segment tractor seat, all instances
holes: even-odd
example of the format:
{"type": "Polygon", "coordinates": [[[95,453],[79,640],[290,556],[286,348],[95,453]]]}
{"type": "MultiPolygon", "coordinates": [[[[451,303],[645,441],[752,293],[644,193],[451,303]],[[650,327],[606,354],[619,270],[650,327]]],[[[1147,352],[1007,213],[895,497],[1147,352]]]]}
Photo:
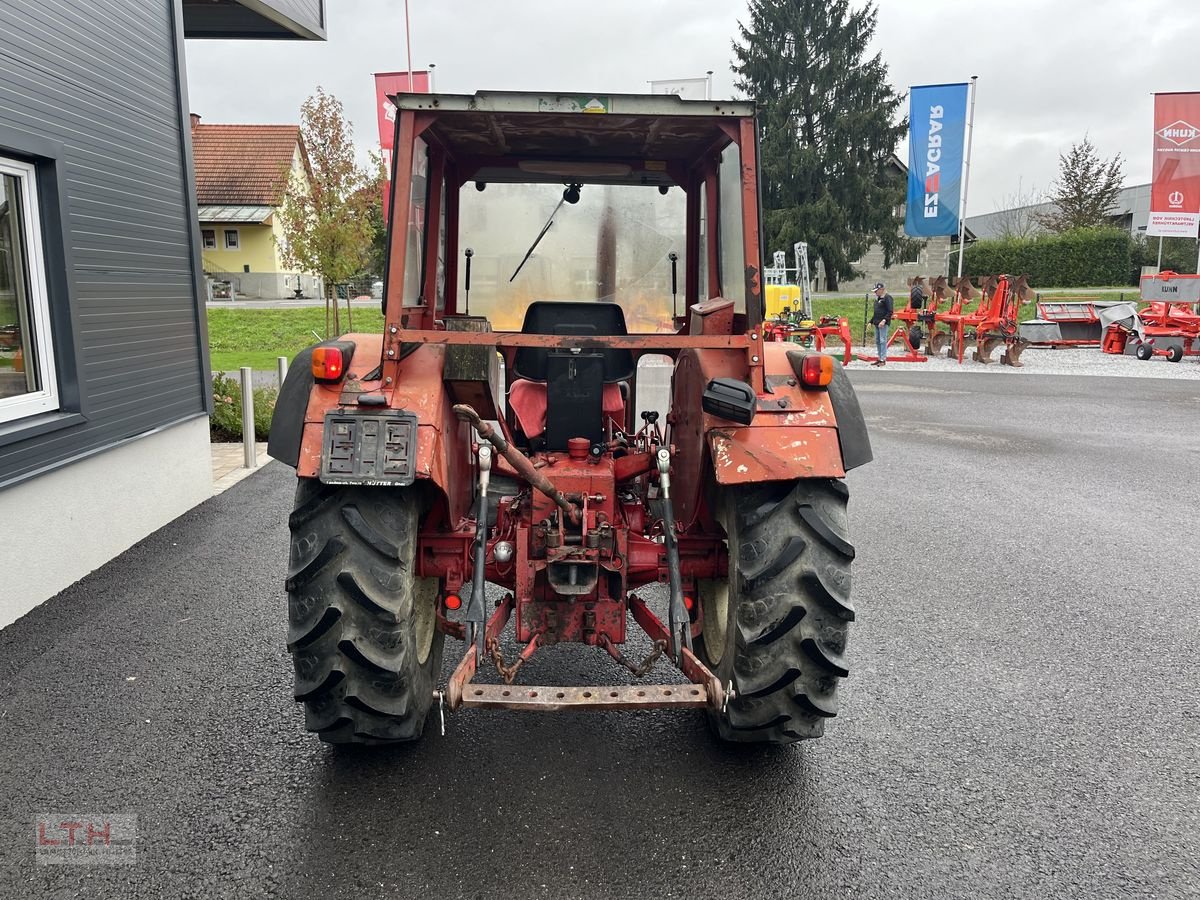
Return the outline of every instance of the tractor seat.
{"type": "MultiPolygon", "coordinates": [[[[624,336],[628,333],[622,308],[614,303],[603,301],[535,301],[527,308],[521,334],[597,336],[624,336]]],[[[547,348],[517,348],[514,359],[514,373],[516,377],[538,382],[547,382],[550,352],[547,348]]],[[[633,377],[635,369],[633,354],[628,350],[603,349],[595,351],[603,355],[603,379],[606,384],[628,381],[633,377]]]]}
{"type": "MultiPolygon", "coordinates": [[[[625,427],[626,391],[635,371],[632,351],[581,347],[557,349],[518,348],[514,356],[513,373],[515,377],[509,392],[509,405],[524,437],[550,451],[564,451],[571,437],[585,437],[594,443],[605,438],[607,420],[612,418],[620,429],[625,427]]],[[[527,308],[522,334],[577,335],[583,344],[588,336],[620,336],[628,334],[622,309],[616,304],[600,301],[536,301],[527,308]]]]}

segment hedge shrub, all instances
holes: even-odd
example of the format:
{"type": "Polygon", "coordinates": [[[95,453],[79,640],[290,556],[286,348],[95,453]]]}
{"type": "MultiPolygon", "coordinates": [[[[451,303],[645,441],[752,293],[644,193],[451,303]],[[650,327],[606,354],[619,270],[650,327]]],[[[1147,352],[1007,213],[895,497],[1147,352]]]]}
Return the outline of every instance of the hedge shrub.
{"type": "MultiPolygon", "coordinates": [[[[241,388],[239,380],[219,375],[214,375],[212,384],[214,409],[210,419],[210,439],[214,442],[241,442],[243,438],[241,388]]],[[[278,393],[276,388],[258,388],[253,390],[254,405],[255,437],[256,441],[266,441],[278,393]]]]}
{"type": "Polygon", "coordinates": [[[1087,228],[1051,235],[1043,235],[1022,239],[981,240],[967,248],[964,264],[966,273],[975,276],[997,274],[1028,275],[1032,287],[1083,287],[1136,284],[1133,253],[1135,241],[1127,231],[1114,228],[1087,228]]]}

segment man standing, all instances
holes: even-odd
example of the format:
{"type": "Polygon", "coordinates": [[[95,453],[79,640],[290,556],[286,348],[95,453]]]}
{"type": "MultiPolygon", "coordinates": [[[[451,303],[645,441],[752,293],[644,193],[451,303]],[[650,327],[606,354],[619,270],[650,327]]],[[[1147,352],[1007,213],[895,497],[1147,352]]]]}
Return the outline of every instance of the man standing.
{"type": "Polygon", "coordinates": [[[886,366],[888,338],[888,329],[893,316],[894,304],[892,296],[886,292],[885,285],[881,282],[876,284],[874,289],[875,299],[874,310],[871,323],[874,326],[878,353],[878,360],[872,365],[879,366],[886,366]]]}

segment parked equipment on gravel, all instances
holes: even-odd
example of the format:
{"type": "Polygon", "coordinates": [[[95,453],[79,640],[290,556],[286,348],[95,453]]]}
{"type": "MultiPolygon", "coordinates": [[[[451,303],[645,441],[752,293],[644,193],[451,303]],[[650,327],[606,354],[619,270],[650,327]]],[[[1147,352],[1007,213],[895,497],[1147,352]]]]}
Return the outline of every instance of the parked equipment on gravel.
{"type": "Polygon", "coordinates": [[[1020,305],[1032,296],[1025,276],[996,275],[983,279],[980,288],[982,296],[979,306],[972,312],[958,315],[952,323],[950,356],[962,363],[967,339],[975,340],[976,346],[971,358],[985,364],[992,362],[991,355],[1000,345],[1006,348],[1000,359],[1002,364],[1021,368],[1020,355],[1029,343],[1020,337],[1018,319],[1020,305]]]}
{"type": "Polygon", "coordinates": [[[1178,363],[1186,356],[1200,356],[1200,314],[1196,311],[1200,300],[1200,275],[1179,275],[1169,270],[1159,274],[1142,276],[1141,297],[1149,304],[1139,311],[1134,304],[1118,304],[1100,312],[1104,334],[1102,352],[1117,355],[1132,354],[1143,361],[1159,356],[1178,363]]]}
{"type": "MultiPolygon", "coordinates": [[[[925,338],[926,330],[932,331],[933,317],[926,305],[927,299],[918,306],[912,305],[915,301],[911,299],[909,303],[894,310],[894,318],[898,324],[896,329],[888,339],[885,350],[887,362],[926,362],[929,358],[920,349],[925,338]],[[894,345],[898,346],[902,352],[898,354],[890,354],[890,348],[894,345]]],[[[872,363],[879,361],[878,355],[860,354],[856,355],[860,361],[872,363]]],[[[911,288],[920,283],[924,289],[924,277],[909,279],[908,283],[911,288]]]]}
{"type": "Polygon", "coordinates": [[[837,685],[847,674],[851,560],[845,472],[872,459],[863,417],[840,364],[830,356],[765,340],[756,125],[752,103],[686,101],[670,96],[478,93],[473,96],[400,94],[397,109],[383,334],[347,334],[299,354],[279,395],[269,452],[297,469],[299,482],[291,527],[288,644],[308,728],[328,742],[389,743],[419,738],[431,709],[587,710],[704,709],[715,731],[726,740],[774,743],[817,737],[837,710],[837,685]],[[518,684],[543,646],[580,643],[641,678],[669,660],[685,683],[553,686],[518,684]],[[471,260],[506,258],[528,259],[512,272],[487,272],[488,302],[471,295],[471,260]],[[653,304],[674,327],[673,333],[629,333],[627,310],[653,304]],[[444,636],[464,640],[463,656],[443,689],[438,683],[444,636]],[[653,392],[664,356],[673,367],[669,395],[653,392]],[[640,655],[629,648],[630,617],[649,636],[640,655]],[[494,320],[521,313],[520,330],[493,330],[494,320]],[[483,665],[494,668],[500,684],[473,680],[483,665]],[[673,292],[682,286],[681,315],[672,313],[673,292]],[[511,620],[515,650],[502,634],[511,620]]]}
{"type": "Polygon", "coordinates": [[[1071,347],[1101,347],[1104,328],[1102,316],[1105,311],[1126,305],[1123,300],[1105,301],[1092,297],[1067,300],[1039,301],[1036,305],[1037,318],[1020,322],[1019,334],[1030,346],[1053,349],[1071,347]]]}
{"type": "Polygon", "coordinates": [[[824,316],[815,321],[803,318],[800,311],[790,307],[784,309],[766,324],[767,340],[777,342],[788,342],[823,353],[830,338],[838,338],[843,345],[842,360],[843,364],[849,364],[853,359],[853,341],[848,317],[824,316]]]}

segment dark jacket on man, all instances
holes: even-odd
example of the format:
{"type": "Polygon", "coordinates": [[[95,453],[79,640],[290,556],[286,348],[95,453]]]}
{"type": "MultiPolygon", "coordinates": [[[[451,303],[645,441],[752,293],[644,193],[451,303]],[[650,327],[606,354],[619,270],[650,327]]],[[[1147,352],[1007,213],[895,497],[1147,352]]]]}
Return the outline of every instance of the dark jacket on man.
{"type": "Polygon", "coordinates": [[[874,306],[874,313],[870,323],[876,327],[885,326],[890,322],[893,316],[894,306],[894,301],[890,294],[885,292],[884,296],[876,298],[874,306]]]}

